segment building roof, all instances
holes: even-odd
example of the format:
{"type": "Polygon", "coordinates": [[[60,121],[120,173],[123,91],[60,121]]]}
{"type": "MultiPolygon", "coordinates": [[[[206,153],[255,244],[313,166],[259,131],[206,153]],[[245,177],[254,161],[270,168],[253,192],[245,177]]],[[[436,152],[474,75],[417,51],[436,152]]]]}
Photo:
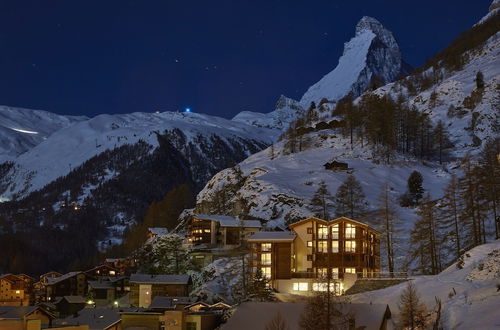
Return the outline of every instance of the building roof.
{"type": "MultiPolygon", "coordinates": [[[[286,322],[290,330],[300,330],[299,323],[300,317],[303,312],[306,305],[305,303],[287,303],[265,302],[246,302],[239,305],[236,309],[232,317],[222,326],[222,330],[226,330],[235,329],[242,330],[265,329],[267,325],[279,312],[286,322]]],[[[385,316],[390,317],[390,310],[386,304],[358,304],[356,303],[350,304],[343,305],[344,311],[353,313],[355,320],[355,324],[356,328],[362,328],[366,330],[378,330],[380,329],[385,316]]]]}
{"type": "Polygon", "coordinates": [[[68,317],[64,319],[59,319],[54,322],[57,326],[78,325],[88,325],[90,330],[105,330],[121,322],[121,318],[120,315],[116,309],[102,308],[84,308],[75,315],[68,317]]]}
{"type": "Polygon", "coordinates": [[[149,232],[153,234],[154,235],[165,235],[169,233],[168,229],[167,228],[159,227],[151,227],[153,228],[148,228],[149,232]]]}
{"type": "Polygon", "coordinates": [[[88,281],[89,288],[90,287],[94,289],[114,289],[113,283],[112,282],[107,280],[105,281],[101,281],[97,280],[99,281],[88,281]]]}
{"type": "Polygon", "coordinates": [[[149,309],[169,309],[173,308],[177,305],[188,305],[192,304],[196,301],[197,297],[184,297],[180,296],[178,297],[176,296],[174,297],[157,296],[153,298],[152,302],[149,307],[149,309]]]}
{"type": "Polygon", "coordinates": [[[56,274],[60,274],[56,276],[62,276],[62,274],[58,272],[54,271],[49,271],[51,272],[48,272],[44,274],[40,275],[40,278],[42,278],[42,277],[51,275],[56,274]]]}
{"type": "Polygon", "coordinates": [[[80,296],[63,296],[62,299],[66,300],[68,303],[73,304],[84,304],[86,303],[86,299],[84,297],[80,296]]]}
{"type": "Polygon", "coordinates": [[[39,309],[37,306],[0,306],[0,320],[5,319],[21,319],[39,309]]]}
{"type": "Polygon", "coordinates": [[[295,233],[288,231],[262,231],[254,233],[250,238],[249,236],[248,242],[258,242],[262,241],[271,242],[292,242],[295,238],[296,237],[295,233]]]}
{"type": "Polygon", "coordinates": [[[194,217],[201,220],[206,220],[215,221],[219,223],[221,227],[238,227],[242,226],[245,228],[261,228],[262,226],[259,220],[243,220],[236,217],[221,215],[212,215],[199,214],[194,217]]]}
{"type": "Polygon", "coordinates": [[[303,219],[294,223],[290,224],[289,227],[292,228],[307,222],[310,221],[315,220],[322,223],[326,225],[331,225],[335,223],[343,221],[347,221],[355,223],[360,225],[364,227],[367,227],[379,234],[381,233],[369,225],[365,223],[345,217],[341,217],[330,220],[329,221],[315,217],[309,217],[304,219],[303,219]]]}
{"type": "Polygon", "coordinates": [[[161,275],[139,274],[132,274],[130,278],[130,283],[140,283],[163,284],[183,284],[187,285],[190,281],[190,275],[161,275]]]}
{"type": "Polygon", "coordinates": [[[77,271],[73,272],[70,272],[61,276],[57,277],[50,277],[46,280],[48,281],[47,283],[48,285],[52,285],[60,282],[65,280],[82,273],[81,271],[77,271]]]}

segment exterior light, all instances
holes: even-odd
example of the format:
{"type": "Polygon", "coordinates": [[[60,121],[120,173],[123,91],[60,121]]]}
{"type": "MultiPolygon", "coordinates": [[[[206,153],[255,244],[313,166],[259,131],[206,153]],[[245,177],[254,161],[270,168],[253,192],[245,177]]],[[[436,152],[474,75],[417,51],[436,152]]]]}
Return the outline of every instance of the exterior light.
{"type": "Polygon", "coordinates": [[[94,301],[90,299],[90,300],[87,301],[88,306],[89,305],[93,305],[94,303],[94,301]]]}
{"type": "Polygon", "coordinates": [[[118,307],[119,304],[118,301],[114,301],[114,306],[118,307]]]}
{"type": "Polygon", "coordinates": [[[188,107],[186,107],[185,110],[185,112],[189,112],[187,113],[191,112],[191,109],[188,107]]]}

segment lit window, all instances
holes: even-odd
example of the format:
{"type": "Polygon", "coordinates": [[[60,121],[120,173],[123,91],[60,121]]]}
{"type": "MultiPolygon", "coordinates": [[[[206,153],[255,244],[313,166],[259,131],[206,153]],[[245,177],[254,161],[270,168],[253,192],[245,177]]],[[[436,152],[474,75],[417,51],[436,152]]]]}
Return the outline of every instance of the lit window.
{"type": "Polygon", "coordinates": [[[307,230],[307,234],[313,234],[313,228],[312,227],[308,227],[307,230]]]}
{"type": "Polygon", "coordinates": [[[334,279],[338,279],[339,277],[339,268],[332,268],[332,278],[334,279]]]}
{"type": "Polygon", "coordinates": [[[261,269],[263,277],[270,278],[271,276],[271,267],[262,267],[261,269]]]}
{"type": "Polygon", "coordinates": [[[313,242],[311,241],[307,241],[307,247],[312,248],[313,246],[313,242]]]}
{"type": "Polygon", "coordinates": [[[355,226],[351,224],[347,223],[346,222],[345,234],[345,238],[347,239],[351,239],[355,238],[355,226]]]}
{"type": "Polygon", "coordinates": [[[334,253],[338,253],[339,251],[339,241],[332,241],[332,252],[334,253]]]}
{"type": "Polygon", "coordinates": [[[354,241],[345,241],[345,252],[349,252],[353,253],[356,252],[356,242],[354,241]]]}
{"type": "Polygon", "coordinates": [[[324,252],[326,253],[328,248],[327,241],[318,241],[318,252],[324,252]]]}
{"type": "Polygon", "coordinates": [[[20,290],[16,290],[15,292],[16,294],[20,294],[22,292],[20,290]]]}
{"type": "Polygon", "coordinates": [[[205,234],[206,233],[210,233],[212,231],[209,229],[204,229],[205,234]]]}
{"type": "Polygon", "coordinates": [[[326,277],[327,275],[327,268],[319,268],[317,269],[318,275],[318,276],[322,277],[326,277]]]}
{"type": "Polygon", "coordinates": [[[264,265],[270,265],[271,263],[271,253],[262,253],[261,256],[261,264],[264,265]]]}
{"type": "Polygon", "coordinates": [[[114,270],[110,270],[109,273],[111,275],[116,275],[116,272],[114,270]]]}
{"type": "Polygon", "coordinates": [[[319,225],[318,230],[318,238],[321,239],[327,239],[328,237],[328,229],[327,227],[323,225],[319,225]]]}
{"type": "MultiPolygon", "coordinates": [[[[312,285],[312,289],[313,291],[317,291],[326,292],[328,288],[328,284],[326,283],[313,283],[312,285]]],[[[335,283],[330,283],[330,291],[333,292],[335,288],[335,283]]]]}
{"type": "Polygon", "coordinates": [[[345,268],[345,273],[355,274],[356,273],[356,269],[354,268],[345,268]]]}
{"type": "Polygon", "coordinates": [[[261,251],[266,252],[271,251],[271,243],[262,243],[261,246],[261,251]]]}
{"type": "Polygon", "coordinates": [[[339,239],[339,226],[340,225],[336,224],[332,226],[332,239],[339,239]]]}
{"type": "Polygon", "coordinates": [[[293,283],[293,290],[296,291],[308,291],[308,283],[306,282],[295,282],[297,283],[293,283]]]}

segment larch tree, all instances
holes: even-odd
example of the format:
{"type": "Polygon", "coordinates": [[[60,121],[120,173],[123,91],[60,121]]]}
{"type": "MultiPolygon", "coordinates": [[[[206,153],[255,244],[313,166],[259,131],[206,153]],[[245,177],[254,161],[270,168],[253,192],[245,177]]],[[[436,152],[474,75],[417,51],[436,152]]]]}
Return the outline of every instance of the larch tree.
{"type": "Polygon", "coordinates": [[[281,314],[280,312],[277,312],[273,318],[266,326],[265,330],[290,330],[290,328],[288,324],[281,314]]]}
{"type": "Polygon", "coordinates": [[[359,219],[364,217],[366,213],[367,204],[363,190],[361,185],[351,173],[347,178],[339,187],[335,196],[335,209],[336,217],[348,217],[352,219],[359,219]]]}
{"type": "Polygon", "coordinates": [[[331,202],[332,198],[331,194],[330,194],[324,181],[321,181],[318,188],[310,202],[310,207],[311,209],[317,217],[327,220],[329,220],[330,215],[329,212],[329,206],[331,202]]]}
{"type": "Polygon", "coordinates": [[[461,243],[462,228],[462,224],[460,219],[460,215],[463,211],[463,203],[460,197],[460,188],[457,176],[453,173],[449,182],[445,189],[443,197],[439,201],[439,208],[437,220],[438,229],[443,232],[442,239],[443,239],[442,244],[449,249],[453,250],[455,255],[455,259],[459,258],[461,254],[463,246],[461,243]]]}
{"type": "Polygon", "coordinates": [[[304,311],[300,317],[299,325],[302,330],[347,330],[352,328],[352,326],[355,322],[355,315],[348,310],[349,304],[348,300],[343,296],[338,296],[329,290],[324,291],[318,291],[308,298],[304,311]]]}
{"type": "Polygon", "coordinates": [[[420,301],[420,298],[412,281],[408,281],[408,285],[407,286],[402,293],[400,297],[399,308],[399,326],[403,329],[414,330],[421,329],[425,329],[426,325],[425,318],[426,312],[426,308],[424,304],[420,301]]]}
{"type": "Polygon", "coordinates": [[[397,233],[399,232],[400,222],[397,217],[396,211],[390,196],[390,188],[387,182],[385,183],[383,189],[378,199],[379,203],[377,213],[377,217],[380,221],[379,227],[383,236],[383,240],[386,246],[387,260],[387,266],[391,274],[395,271],[395,250],[397,233]]]}

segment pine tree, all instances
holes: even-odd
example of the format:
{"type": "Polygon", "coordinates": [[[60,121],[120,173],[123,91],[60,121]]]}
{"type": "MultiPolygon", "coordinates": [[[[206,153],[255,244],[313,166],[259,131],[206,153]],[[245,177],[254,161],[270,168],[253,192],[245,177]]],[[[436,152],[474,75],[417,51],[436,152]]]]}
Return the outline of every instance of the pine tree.
{"type": "Polygon", "coordinates": [[[482,72],[480,71],[478,71],[476,75],[475,81],[476,83],[477,88],[480,89],[484,88],[485,83],[484,82],[484,76],[482,72]]]}
{"type": "Polygon", "coordinates": [[[417,171],[413,171],[410,175],[407,182],[408,187],[408,191],[415,204],[418,204],[423,195],[424,190],[422,186],[423,180],[421,173],[417,171]]]}
{"type": "Polygon", "coordinates": [[[420,302],[419,296],[412,281],[409,281],[407,286],[400,296],[399,309],[400,312],[399,317],[399,326],[404,329],[414,330],[421,329],[425,329],[425,320],[426,308],[424,304],[420,302]]]}
{"type": "Polygon", "coordinates": [[[336,217],[348,217],[352,219],[359,219],[363,217],[366,213],[367,202],[365,200],[365,196],[361,185],[351,173],[347,178],[339,187],[335,196],[335,207],[336,217]]]}
{"type": "Polygon", "coordinates": [[[399,222],[389,194],[390,190],[389,185],[386,183],[383,188],[383,190],[379,198],[379,207],[377,213],[377,217],[380,219],[381,223],[379,226],[381,232],[383,236],[383,241],[385,241],[387,257],[387,265],[390,273],[394,273],[395,269],[395,254],[394,250],[396,245],[395,238],[399,229],[399,222]]]}
{"type": "Polygon", "coordinates": [[[270,286],[269,280],[263,275],[261,270],[257,269],[252,278],[249,289],[249,294],[250,298],[263,302],[266,301],[270,301],[274,300],[273,292],[270,286]]]}
{"type": "Polygon", "coordinates": [[[324,181],[321,181],[318,188],[310,202],[310,207],[311,209],[317,217],[327,220],[330,218],[329,211],[329,205],[331,202],[332,197],[324,181]]]}

